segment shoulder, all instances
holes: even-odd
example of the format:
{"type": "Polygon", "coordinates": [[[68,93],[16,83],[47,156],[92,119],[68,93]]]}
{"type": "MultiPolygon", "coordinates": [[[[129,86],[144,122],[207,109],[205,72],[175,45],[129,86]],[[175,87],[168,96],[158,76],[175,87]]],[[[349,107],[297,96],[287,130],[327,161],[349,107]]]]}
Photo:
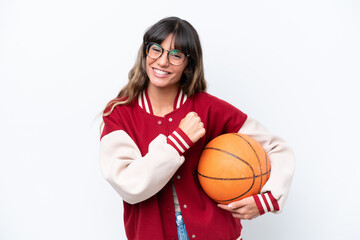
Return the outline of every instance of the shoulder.
{"type": "Polygon", "coordinates": [[[228,132],[238,132],[238,131],[244,123],[247,117],[247,115],[237,108],[231,104],[223,100],[208,93],[201,92],[203,93],[197,93],[194,99],[194,104],[199,112],[201,112],[208,118],[210,123],[212,124],[210,128],[214,130],[220,127],[219,132],[223,133],[228,132]]]}
{"type": "Polygon", "coordinates": [[[195,94],[194,94],[193,98],[196,103],[198,104],[205,103],[210,104],[208,103],[218,104],[222,104],[226,101],[224,101],[206,92],[199,92],[195,94]]]}
{"type": "Polygon", "coordinates": [[[240,110],[236,108],[236,107],[224,100],[217,97],[206,92],[199,92],[195,94],[194,97],[195,104],[200,105],[205,105],[211,108],[212,109],[224,110],[235,111],[240,111],[240,110]]]}
{"type": "Polygon", "coordinates": [[[135,106],[136,108],[135,101],[131,102],[131,103],[126,105],[119,103],[120,102],[117,98],[116,100],[112,100],[108,105],[104,111],[103,116],[104,128],[102,133],[102,137],[103,136],[113,131],[120,130],[124,130],[126,122],[131,121],[132,113],[135,106]]]}
{"type": "Polygon", "coordinates": [[[198,99],[204,100],[208,100],[215,101],[220,100],[220,99],[214,96],[207,92],[196,92],[198,93],[194,94],[194,99],[200,100],[198,99]]]}
{"type": "Polygon", "coordinates": [[[126,102],[128,98],[126,97],[118,97],[109,101],[106,106],[103,112],[103,115],[106,116],[111,114],[115,108],[119,108],[119,106],[127,106],[124,103],[126,102]]]}

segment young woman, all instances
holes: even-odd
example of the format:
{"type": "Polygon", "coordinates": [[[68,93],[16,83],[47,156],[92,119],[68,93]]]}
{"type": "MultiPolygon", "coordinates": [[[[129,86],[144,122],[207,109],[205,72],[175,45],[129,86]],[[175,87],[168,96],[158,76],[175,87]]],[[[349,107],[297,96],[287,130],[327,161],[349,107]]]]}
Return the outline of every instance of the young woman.
{"type": "Polygon", "coordinates": [[[101,137],[100,164],[103,175],[123,199],[125,228],[128,239],[179,239],[228,240],[241,238],[241,228],[240,219],[251,219],[267,212],[277,212],[281,210],[288,194],[294,169],[294,158],[291,150],[285,142],[271,134],[256,121],[228,103],[206,93],[201,46],[197,32],[187,21],[174,17],[160,20],[145,32],[136,62],[129,74],[129,82],[120,92],[117,97],[108,104],[103,113],[104,127],[101,137]],[[217,204],[206,195],[199,185],[196,172],[198,161],[204,146],[216,136],[230,132],[239,132],[250,136],[260,142],[269,155],[272,169],[270,177],[260,194],[227,205],[217,204]]]}

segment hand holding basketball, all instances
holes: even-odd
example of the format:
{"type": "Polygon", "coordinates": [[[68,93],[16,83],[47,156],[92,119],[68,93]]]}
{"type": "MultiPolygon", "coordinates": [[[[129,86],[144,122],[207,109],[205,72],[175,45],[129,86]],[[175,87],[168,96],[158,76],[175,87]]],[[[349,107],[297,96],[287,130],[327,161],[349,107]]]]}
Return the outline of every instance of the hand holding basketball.
{"type": "Polygon", "coordinates": [[[218,207],[231,212],[233,217],[246,220],[250,220],[260,215],[259,211],[256,205],[255,201],[253,197],[248,197],[241,200],[233,202],[227,205],[222,204],[218,204],[218,207]]]}
{"type": "Polygon", "coordinates": [[[179,125],[180,129],[188,136],[193,143],[194,143],[199,140],[199,139],[205,135],[205,130],[204,125],[199,116],[194,112],[189,112],[186,116],[186,117],[182,119],[179,125]]]}

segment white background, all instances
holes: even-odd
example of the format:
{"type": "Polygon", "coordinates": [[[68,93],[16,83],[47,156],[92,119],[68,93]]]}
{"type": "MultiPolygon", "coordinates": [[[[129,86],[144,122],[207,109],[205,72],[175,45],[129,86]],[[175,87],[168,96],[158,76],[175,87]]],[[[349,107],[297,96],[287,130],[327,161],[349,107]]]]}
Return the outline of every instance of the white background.
{"type": "Polygon", "coordinates": [[[261,122],[270,130],[286,139],[292,146],[296,154],[297,164],[291,191],[284,210],[281,214],[267,214],[251,221],[243,221],[243,236],[245,240],[262,239],[290,240],[311,239],[360,239],[359,220],[359,141],[360,21],[360,0],[313,0],[291,1],[286,0],[258,1],[158,1],[72,0],[53,1],[43,0],[0,0],[0,104],[1,108],[0,129],[0,240],[32,239],[50,240],[114,240],[125,239],[122,217],[122,200],[102,177],[98,165],[99,131],[100,118],[96,118],[108,101],[113,98],[127,81],[127,75],[134,62],[145,30],[161,18],[174,15],[188,20],[198,31],[203,47],[206,78],[208,82],[208,92],[228,101],[261,122]]]}

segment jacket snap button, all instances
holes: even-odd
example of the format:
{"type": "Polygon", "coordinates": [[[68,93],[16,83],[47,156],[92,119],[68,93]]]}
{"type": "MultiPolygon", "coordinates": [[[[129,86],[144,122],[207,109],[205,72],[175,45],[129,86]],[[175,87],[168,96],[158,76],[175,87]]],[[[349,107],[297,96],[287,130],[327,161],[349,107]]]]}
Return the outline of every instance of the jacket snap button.
{"type": "Polygon", "coordinates": [[[185,208],[187,208],[187,205],[182,206],[185,208]]]}
{"type": "Polygon", "coordinates": [[[162,121],[160,119],[157,123],[159,124],[157,125],[161,125],[162,123],[162,121]]]}
{"type": "Polygon", "coordinates": [[[192,238],[196,238],[196,235],[192,235],[192,238]]]}
{"type": "Polygon", "coordinates": [[[173,119],[171,118],[169,118],[169,122],[172,122],[173,119]]]}

